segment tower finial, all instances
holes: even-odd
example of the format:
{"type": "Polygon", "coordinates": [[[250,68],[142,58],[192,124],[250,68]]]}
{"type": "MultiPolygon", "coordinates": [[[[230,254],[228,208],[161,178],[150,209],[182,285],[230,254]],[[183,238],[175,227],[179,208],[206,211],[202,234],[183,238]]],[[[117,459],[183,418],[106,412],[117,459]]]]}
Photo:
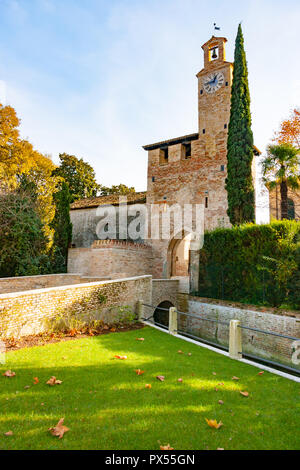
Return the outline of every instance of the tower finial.
{"type": "Polygon", "coordinates": [[[222,28],[218,27],[216,23],[214,23],[214,31],[217,31],[215,30],[220,31],[220,29],[222,28]]]}

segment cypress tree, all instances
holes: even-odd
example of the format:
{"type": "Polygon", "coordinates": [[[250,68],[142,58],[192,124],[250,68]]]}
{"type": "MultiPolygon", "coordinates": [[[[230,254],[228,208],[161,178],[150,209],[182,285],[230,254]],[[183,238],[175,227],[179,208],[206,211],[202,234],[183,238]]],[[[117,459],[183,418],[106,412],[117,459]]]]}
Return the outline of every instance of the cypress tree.
{"type": "Polygon", "coordinates": [[[72,237],[72,225],[70,219],[70,205],[71,197],[68,184],[62,181],[60,190],[54,194],[55,208],[55,215],[51,225],[54,230],[54,236],[52,252],[52,268],[54,272],[67,272],[67,262],[68,250],[72,237]]]}
{"type": "Polygon", "coordinates": [[[230,221],[233,225],[255,221],[255,196],[251,170],[253,158],[253,136],[251,128],[250,97],[248,82],[248,73],[245,50],[244,49],[244,41],[241,24],[239,24],[235,45],[234,67],[232,88],[231,93],[231,104],[230,119],[228,131],[227,152],[227,170],[226,187],[228,198],[228,214],[230,221]]]}

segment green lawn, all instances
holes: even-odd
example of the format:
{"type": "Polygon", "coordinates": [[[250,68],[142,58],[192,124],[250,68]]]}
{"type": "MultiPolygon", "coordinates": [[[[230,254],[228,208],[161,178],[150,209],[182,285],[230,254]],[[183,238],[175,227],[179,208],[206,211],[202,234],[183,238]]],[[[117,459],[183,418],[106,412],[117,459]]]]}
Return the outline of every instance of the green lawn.
{"type": "Polygon", "coordinates": [[[299,384],[266,372],[258,376],[259,369],[229,359],[223,356],[148,327],[140,330],[81,339],[25,349],[8,353],[6,366],[1,365],[0,388],[0,449],[147,449],[154,450],[169,443],[175,449],[299,449],[300,443],[299,384]],[[61,440],[49,433],[48,428],[55,426],[62,416],[70,429],[61,440]],[[224,422],[223,426],[216,430],[207,425],[205,418],[224,422]],[[60,385],[50,387],[44,383],[53,375],[64,382],[60,385]],[[8,378],[1,376],[8,368],[16,372],[16,377],[8,378]],[[128,355],[127,360],[113,359],[114,355],[128,355]],[[165,381],[161,382],[156,379],[156,375],[165,375],[165,381]],[[135,373],[135,369],[143,369],[145,373],[139,376],[135,373]],[[249,391],[249,397],[243,397],[238,391],[249,391]],[[39,377],[39,384],[33,385],[33,377],[39,377]],[[13,431],[13,436],[4,436],[7,431],[13,431]],[[135,339],[141,336],[145,338],[144,343],[135,339]],[[146,383],[152,384],[152,389],[145,389],[146,383]],[[239,376],[239,381],[232,380],[232,376],[239,376]]]}

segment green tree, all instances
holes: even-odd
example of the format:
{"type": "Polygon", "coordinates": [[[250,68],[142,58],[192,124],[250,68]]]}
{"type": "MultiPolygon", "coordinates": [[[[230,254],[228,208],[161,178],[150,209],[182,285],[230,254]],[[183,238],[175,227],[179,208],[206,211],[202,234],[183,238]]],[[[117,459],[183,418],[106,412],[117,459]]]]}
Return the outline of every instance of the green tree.
{"type": "Polygon", "coordinates": [[[36,198],[32,191],[25,191],[21,188],[15,191],[2,192],[0,196],[0,277],[5,277],[31,275],[42,274],[48,272],[49,268],[49,259],[46,252],[48,240],[43,231],[43,225],[38,212],[36,198]]]}
{"type": "Polygon", "coordinates": [[[231,104],[230,119],[228,131],[227,152],[227,159],[228,163],[227,168],[226,188],[228,197],[228,215],[232,224],[240,224],[246,222],[253,222],[255,218],[255,197],[252,176],[253,146],[253,136],[251,128],[250,97],[248,82],[248,73],[245,50],[244,49],[244,40],[241,25],[239,23],[235,46],[234,67],[232,88],[231,95],[231,104]]]}
{"type": "Polygon", "coordinates": [[[78,159],[77,157],[64,153],[59,155],[60,161],[60,165],[53,171],[53,175],[62,177],[68,183],[71,198],[71,202],[73,202],[80,199],[97,196],[100,189],[100,185],[96,181],[94,169],[86,162],[82,159],[78,159]]]}
{"type": "Polygon", "coordinates": [[[51,224],[51,227],[54,231],[54,237],[52,251],[52,268],[54,272],[67,272],[67,262],[68,250],[72,237],[72,225],[70,219],[70,204],[71,198],[68,184],[63,181],[60,190],[54,194],[55,210],[54,218],[51,224]]]}
{"type": "Polygon", "coordinates": [[[288,188],[295,190],[300,188],[300,174],[299,176],[300,160],[299,150],[290,144],[285,143],[278,145],[268,145],[268,152],[266,158],[262,161],[263,180],[267,187],[271,190],[275,188],[278,184],[280,185],[281,205],[281,219],[288,219],[288,188]]]}
{"type": "Polygon", "coordinates": [[[111,187],[109,187],[101,186],[101,196],[112,195],[110,194],[124,195],[133,194],[136,192],[134,187],[127,187],[127,186],[123,184],[118,184],[120,185],[114,185],[111,187]]]}

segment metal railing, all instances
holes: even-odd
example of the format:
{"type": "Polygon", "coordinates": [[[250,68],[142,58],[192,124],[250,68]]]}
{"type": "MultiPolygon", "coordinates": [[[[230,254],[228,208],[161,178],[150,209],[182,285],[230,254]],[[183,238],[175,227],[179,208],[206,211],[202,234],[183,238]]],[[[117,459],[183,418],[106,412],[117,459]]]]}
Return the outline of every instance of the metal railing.
{"type": "Polygon", "coordinates": [[[232,359],[241,359],[242,357],[256,361],[294,374],[300,376],[300,370],[285,364],[251,354],[242,351],[242,338],[241,331],[246,330],[294,341],[299,342],[298,346],[300,350],[300,338],[295,337],[279,333],[241,325],[238,320],[231,320],[227,322],[187,312],[180,311],[173,307],[169,308],[165,308],[140,302],[140,313],[139,318],[145,322],[149,322],[162,328],[169,331],[172,334],[180,334],[205,344],[213,346],[223,351],[227,351],[232,359]],[[178,315],[182,315],[196,319],[198,321],[210,322],[229,327],[229,347],[214,342],[178,328],[178,315]],[[169,325],[158,323],[154,318],[155,310],[169,312],[169,325]],[[142,315],[143,307],[152,308],[153,312],[151,316],[145,317],[142,315]]]}

